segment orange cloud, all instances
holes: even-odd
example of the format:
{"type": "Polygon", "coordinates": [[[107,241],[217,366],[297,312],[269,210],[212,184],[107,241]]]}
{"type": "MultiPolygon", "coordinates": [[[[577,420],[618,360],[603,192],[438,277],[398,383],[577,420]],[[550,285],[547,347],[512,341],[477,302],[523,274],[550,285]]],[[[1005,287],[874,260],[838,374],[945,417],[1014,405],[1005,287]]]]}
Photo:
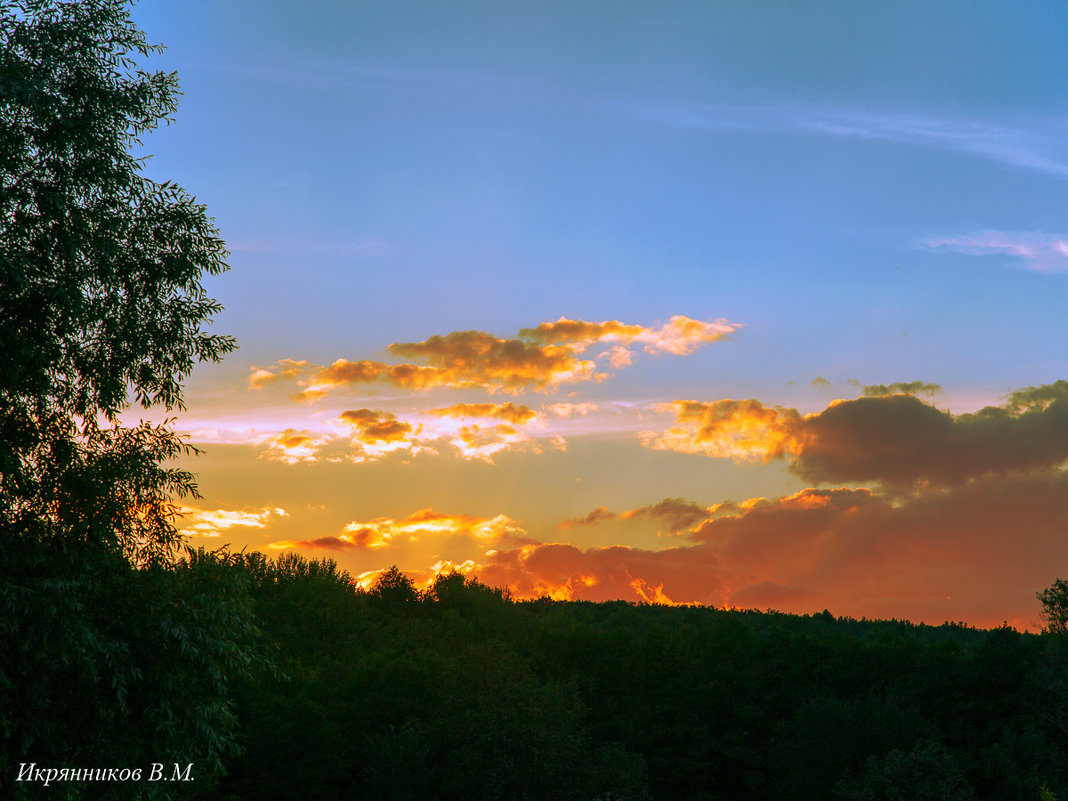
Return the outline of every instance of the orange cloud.
{"type": "Polygon", "coordinates": [[[355,431],[355,438],[366,445],[401,443],[407,442],[413,431],[413,426],[409,423],[398,419],[393,413],[363,409],[343,411],[338,418],[352,425],[355,431]]]}
{"type": "Polygon", "coordinates": [[[720,400],[712,402],[682,400],[669,403],[663,408],[674,410],[679,424],[658,435],[654,433],[643,434],[642,443],[655,449],[697,453],[739,461],[781,458],[795,441],[802,417],[796,410],[777,407],[768,407],[755,400],[720,400]]]}
{"type": "Polygon", "coordinates": [[[291,464],[317,460],[320,448],[329,440],[328,436],[314,434],[306,430],[300,431],[289,428],[278,434],[259,438],[259,442],[267,446],[262,457],[291,464]]]}
{"type": "Polygon", "coordinates": [[[268,368],[253,367],[249,379],[249,388],[259,390],[268,384],[288,380],[294,380],[305,374],[309,368],[308,362],[289,359],[283,359],[268,368]]]}
{"type": "Polygon", "coordinates": [[[501,389],[512,391],[527,387],[543,389],[565,383],[591,380],[597,377],[594,363],[577,357],[585,348],[572,345],[537,344],[520,339],[504,339],[479,331],[459,331],[444,336],[436,335],[417,343],[398,343],[388,346],[392,355],[425,359],[436,372],[436,385],[458,387],[478,386],[490,391],[501,389]]]}
{"type": "Polygon", "coordinates": [[[1039,626],[1035,589],[1048,585],[1068,558],[1068,473],[1042,475],[989,476],[953,490],[928,493],[892,501],[867,489],[809,489],[775,500],[761,499],[725,506],[693,529],[691,545],[654,551],[616,546],[582,549],[563,543],[531,544],[495,552],[473,572],[485,583],[509,588],[518,598],[549,597],[582,600],[652,600],[657,596],[674,602],[777,609],[806,614],[827,608],[840,615],[911,619],[936,624],[948,620],[965,620],[976,625],[996,625],[1005,620],[1022,628],[1039,626]]]}
{"type": "MultiPolygon", "coordinates": [[[[629,344],[635,342],[643,343],[648,353],[667,352],[686,356],[702,344],[718,341],[737,330],[740,326],[722,319],[707,322],[677,315],[658,328],[650,328],[613,321],[595,323],[568,319],[563,317],[554,322],[541,324],[535,328],[521,330],[519,336],[538,343],[569,343],[584,346],[597,342],[629,344]]],[[[613,362],[614,366],[623,366],[630,363],[627,358],[622,365],[613,362]]]]}
{"type": "Polygon", "coordinates": [[[300,548],[305,549],[379,549],[399,541],[415,542],[432,538],[464,537],[486,544],[499,544],[503,542],[525,542],[525,533],[511,518],[502,514],[489,519],[466,515],[450,515],[438,513],[427,507],[399,520],[380,518],[367,522],[353,521],[346,525],[340,535],[300,541],[287,540],[271,543],[268,547],[276,549],[300,548]]]}
{"type": "Polygon", "coordinates": [[[505,449],[516,448],[530,443],[530,438],[518,428],[537,420],[537,413],[526,405],[509,403],[504,404],[486,403],[463,403],[431,410],[430,414],[440,417],[463,420],[478,419],[490,421],[490,424],[480,423],[469,423],[441,432],[438,436],[445,436],[464,458],[492,462],[494,455],[505,449]],[[493,423],[496,419],[503,422],[493,423]]]}
{"type": "Polygon", "coordinates": [[[460,418],[477,418],[498,419],[516,425],[524,425],[536,419],[537,415],[530,407],[521,404],[517,405],[509,402],[504,404],[484,403],[462,403],[443,408],[433,409],[430,413],[438,416],[460,418]]]}
{"type": "MultiPolygon", "coordinates": [[[[916,485],[953,486],[986,474],[1050,470],[1068,461],[1068,382],[1060,381],[1049,385],[1028,388],[1011,394],[1005,405],[959,415],[938,409],[910,394],[883,394],[833,402],[825,410],[804,416],[793,409],[767,407],[755,400],[675,401],[666,408],[674,409],[679,424],[660,434],[646,432],[641,441],[649,447],[737,459],[787,459],[791,470],[809,482],[881,482],[887,486],[904,487],[916,485]]],[[[915,386],[911,388],[928,391],[936,385],[915,386]]]]}
{"type": "Polygon", "coordinates": [[[495,454],[505,449],[516,445],[528,439],[513,426],[505,422],[496,425],[488,426],[473,424],[461,427],[449,442],[466,458],[478,458],[490,462],[495,454]]]}
{"type": "Polygon", "coordinates": [[[617,370],[631,363],[629,345],[642,344],[646,352],[688,355],[701,345],[722,339],[740,327],[725,320],[703,321],[676,315],[656,329],[614,321],[592,322],[563,318],[520,331],[516,337],[504,338],[480,331],[457,331],[444,335],[434,335],[421,342],[395,343],[387,346],[391,356],[422,360],[425,364],[390,364],[380,361],[339,359],[327,367],[317,367],[289,359],[281,360],[270,368],[254,368],[249,385],[260,389],[264,384],[285,379],[297,380],[303,388],[295,397],[301,400],[315,400],[335,388],[348,388],[361,384],[384,382],[407,389],[418,390],[438,387],[483,389],[489,391],[553,390],[561,384],[606,379],[609,374],[597,371],[596,362],[583,356],[595,345],[607,346],[601,352],[617,370]]]}

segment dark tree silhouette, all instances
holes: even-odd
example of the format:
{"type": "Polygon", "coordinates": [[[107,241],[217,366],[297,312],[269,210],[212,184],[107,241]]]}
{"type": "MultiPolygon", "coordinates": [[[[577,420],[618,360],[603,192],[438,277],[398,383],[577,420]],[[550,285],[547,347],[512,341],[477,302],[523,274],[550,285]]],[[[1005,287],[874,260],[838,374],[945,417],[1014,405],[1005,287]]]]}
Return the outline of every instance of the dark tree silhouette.
{"type": "MultiPolygon", "coordinates": [[[[135,60],[153,52],[120,0],[0,0],[0,756],[0,797],[19,797],[28,785],[13,781],[22,762],[55,769],[128,765],[132,760],[199,761],[202,781],[230,744],[234,720],[225,694],[230,675],[249,666],[254,628],[243,576],[227,555],[191,554],[180,562],[175,498],[197,492],[191,474],[164,464],[188,448],[167,424],[123,426],[117,420],[132,398],[143,407],[182,408],[182,382],[198,360],[217,360],[235,347],[233,339],[203,330],[221,306],[205,294],[201,278],[225,271],[225,247],[204,208],[178,186],[149,180],[133,151],[142,135],[172,117],[179,92],[175,74],[141,71],[135,60]]],[[[61,793],[76,799],[87,784],[69,784],[61,793]]],[[[145,790],[146,796],[169,794],[161,782],[145,790]]]]}
{"type": "Polygon", "coordinates": [[[1049,586],[1036,594],[1042,605],[1042,618],[1045,624],[1044,630],[1051,633],[1062,633],[1068,631],[1068,581],[1058,578],[1049,586]]]}

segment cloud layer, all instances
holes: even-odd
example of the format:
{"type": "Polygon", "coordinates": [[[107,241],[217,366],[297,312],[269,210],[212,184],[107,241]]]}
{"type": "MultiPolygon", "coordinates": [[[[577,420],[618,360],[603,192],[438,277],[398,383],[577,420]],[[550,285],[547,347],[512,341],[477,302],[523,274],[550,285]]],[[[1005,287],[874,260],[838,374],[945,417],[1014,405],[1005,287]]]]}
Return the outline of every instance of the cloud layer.
{"type": "Polygon", "coordinates": [[[522,530],[507,516],[502,514],[491,518],[483,518],[467,515],[451,515],[439,513],[427,507],[402,519],[380,518],[369,521],[351,521],[338,535],[306,540],[283,540],[271,543],[267,547],[278,550],[296,548],[315,550],[381,549],[401,541],[412,542],[429,539],[440,540],[457,537],[468,538],[487,545],[495,545],[504,542],[526,542],[522,530]]]}
{"type": "Polygon", "coordinates": [[[649,354],[687,355],[703,344],[716,342],[740,327],[725,320],[702,321],[679,315],[656,328],[627,324],[617,321],[590,322],[563,318],[521,331],[514,338],[503,338],[481,331],[457,331],[444,335],[434,335],[423,341],[391,344],[387,349],[392,356],[424,362],[392,364],[380,361],[339,359],[329,366],[318,366],[286,358],[270,366],[253,368],[249,381],[250,388],[259,389],[276,382],[295,382],[301,389],[296,396],[299,400],[315,400],[336,389],[353,390],[362,385],[385,383],[407,390],[423,390],[439,387],[467,389],[476,388],[492,393],[498,391],[551,390],[563,384],[606,379],[610,375],[597,366],[597,358],[618,369],[631,364],[631,347],[638,345],[649,354]]]}
{"type": "Polygon", "coordinates": [[[1057,273],[1068,270],[1068,237],[1037,232],[1012,232],[988,230],[964,235],[926,238],[918,241],[922,248],[938,251],[952,251],[969,255],[1002,255],[1016,258],[1021,266],[1036,272],[1057,273]]]}
{"type": "Polygon", "coordinates": [[[833,402],[820,412],[802,416],[796,409],[766,406],[757,400],[675,401],[667,407],[675,413],[678,424],[661,433],[647,433],[642,440],[649,447],[741,460],[786,459],[791,470],[808,482],[878,482],[900,488],[918,485],[954,486],[979,476],[1053,468],[1068,460],[1068,381],[1014,392],[1003,406],[984,408],[972,414],[952,415],[908,393],[888,394],[833,402]]]}
{"type": "MultiPolygon", "coordinates": [[[[1022,628],[1038,624],[1033,592],[1052,579],[1050,562],[1068,563],[1068,477],[1059,473],[1003,479],[989,477],[952,492],[928,493],[899,503],[868,489],[808,489],[774,500],[759,498],[740,503],[705,507],[705,519],[698,519],[698,504],[692,504],[695,524],[685,534],[692,544],[658,550],[613,546],[582,549],[566,543],[545,543],[498,551],[473,571],[485,582],[509,587],[519,596],[595,600],[618,599],[780,609],[812,613],[823,608],[854,616],[910,618],[934,623],[965,618],[990,626],[1007,619],[1022,628]]],[[[602,522],[613,517],[602,510],[595,516],[602,522]]]]}

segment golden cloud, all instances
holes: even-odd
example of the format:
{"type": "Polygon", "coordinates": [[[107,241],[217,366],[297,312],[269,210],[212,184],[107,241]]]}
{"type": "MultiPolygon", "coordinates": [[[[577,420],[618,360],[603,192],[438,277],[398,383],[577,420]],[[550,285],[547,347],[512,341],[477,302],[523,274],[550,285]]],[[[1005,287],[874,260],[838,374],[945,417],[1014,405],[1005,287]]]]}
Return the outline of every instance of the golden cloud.
{"type": "Polygon", "coordinates": [[[381,443],[387,444],[401,442],[406,442],[413,431],[413,426],[409,423],[398,419],[393,413],[363,409],[343,411],[338,418],[352,425],[355,431],[355,438],[361,442],[370,445],[381,443]]]}
{"type": "Polygon", "coordinates": [[[1041,475],[988,476],[952,490],[931,492],[893,500],[863,488],[807,489],[775,500],[759,499],[723,505],[693,529],[691,545],[655,550],[611,546],[582,549],[566,543],[531,544],[494,552],[472,572],[484,583],[509,588],[517,598],[549,597],[580,600],[663,600],[811,613],[827,608],[838,614],[879,618],[897,617],[936,624],[948,620],[965,620],[976,625],[998,625],[1004,620],[1025,629],[1040,624],[1034,592],[1055,578],[1055,565],[1068,563],[1068,474],[1058,472],[1041,475]]]}
{"type": "Polygon", "coordinates": [[[599,372],[594,361],[583,356],[596,344],[607,347],[601,353],[615,369],[630,365],[630,345],[641,344],[647,353],[691,354],[698,346],[725,338],[740,327],[725,320],[702,321],[678,315],[656,329],[617,321],[591,322],[564,318],[520,331],[515,338],[503,338],[479,330],[457,331],[416,342],[394,343],[386,348],[395,357],[421,360],[425,364],[390,364],[380,361],[339,359],[329,366],[319,367],[290,359],[281,360],[269,368],[253,368],[249,386],[259,388],[274,381],[295,380],[303,388],[295,397],[301,400],[315,400],[333,389],[382,382],[417,391],[436,387],[479,388],[488,391],[552,390],[563,384],[609,378],[607,373],[599,372]]]}
{"type": "Polygon", "coordinates": [[[288,428],[278,434],[260,437],[258,441],[267,447],[261,457],[291,464],[317,460],[321,448],[331,437],[318,434],[305,430],[300,431],[288,428]]]}
{"type": "Polygon", "coordinates": [[[460,418],[475,418],[498,419],[514,425],[524,425],[536,419],[537,415],[535,411],[526,405],[509,403],[504,404],[484,403],[462,403],[443,408],[433,409],[430,413],[438,416],[460,418]]]}
{"type": "MultiPolygon", "coordinates": [[[[676,401],[666,407],[674,411],[679,424],[661,433],[644,433],[642,440],[648,447],[736,459],[787,459],[791,470],[809,482],[881,482],[888,486],[905,487],[916,485],[953,486],[986,474],[1051,470],[1068,461],[1068,382],[1061,381],[1012,393],[1003,406],[985,408],[972,414],[952,415],[910,394],[883,394],[833,402],[820,412],[802,416],[797,410],[766,406],[755,400],[676,401]]],[[[935,385],[909,386],[918,391],[935,385]]]]}
{"type": "Polygon", "coordinates": [[[400,541],[415,542],[433,538],[465,537],[486,544],[526,542],[523,530],[510,518],[502,514],[489,519],[468,515],[446,515],[427,508],[418,511],[400,520],[384,517],[369,521],[352,521],[336,536],[301,541],[287,540],[271,543],[268,547],[279,549],[299,548],[312,550],[319,549],[341,550],[348,549],[379,549],[400,541]]]}
{"type": "Polygon", "coordinates": [[[218,537],[223,532],[236,527],[253,528],[265,528],[272,517],[287,516],[286,510],[278,507],[265,507],[259,511],[226,510],[222,509],[206,510],[193,507],[181,507],[180,512],[181,518],[178,524],[183,533],[192,534],[207,537],[218,537]]]}
{"type": "Polygon", "coordinates": [[[265,386],[272,383],[289,380],[294,380],[305,374],[309,368],[308,362],[303,360],[282,359],[268,368],[253,367],[249,379],[249,389],[261,390],[265,386]]]}
{"type": "Polygon", "coordinates": [[[664,405],[663,410],[673,410],[680,425],[671,428],[661,434],[647,433],[642,435],[642,443],[655,449],[670,450],[688,453],[702,453],[709,456],[744,461],[781,458],[794,443],[802,419],[797,410],[766,406],[755,400],[726,400],[708,402],[681,400],[664,405]]]}

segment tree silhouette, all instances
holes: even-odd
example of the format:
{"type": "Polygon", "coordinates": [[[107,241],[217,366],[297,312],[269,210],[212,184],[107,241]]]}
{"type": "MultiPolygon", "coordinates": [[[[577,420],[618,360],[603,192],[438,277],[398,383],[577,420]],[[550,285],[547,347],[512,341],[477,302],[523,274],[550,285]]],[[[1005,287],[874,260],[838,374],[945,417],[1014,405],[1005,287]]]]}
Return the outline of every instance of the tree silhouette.
{"type": "MultiPolygon", "coordinates": [[[[177,497],[197,493],[191,473],[164,464],[189,449],[168,424],[121,425],[119,415],[134,401],[144,408],[182,409],[182,382],[198,360],[216,361],[234,348],[234,339],[203,330],[221,306],[205,294],[201,278],[225,271],[226,249],[205,209],[177,185],[153,182],[143,174],[144,162],[133,154],[140,136],[173,116],[179,92],[175,74],[141,71],[135,60],[159,49],[148,45],[121,0],[0,0],[0,555],[0,763],[7,783],[20,762],[52,767],[126,764],[133,758],[197,757],[209,771],[230,744],[233,719],[225,694],[230,674],[248,668],[255,631],[242,576],[228,555],[192,554],[178,562],[181,540],[174,524],[177,497]]],[[[79,798],[82,786],[71,784],[66,796],[79,798]]],[[[144,794],[168,796],[161,783],[144,794]]]]}
{"type": "Polygon", "coordinates": [[[1068,581],[1058,578],[1050,586],[1035,594],[1042,605],[1042,617],[1045,624],[1044,630],[1053,633],[1062,633],[1068,631],[1068,581]]]}

